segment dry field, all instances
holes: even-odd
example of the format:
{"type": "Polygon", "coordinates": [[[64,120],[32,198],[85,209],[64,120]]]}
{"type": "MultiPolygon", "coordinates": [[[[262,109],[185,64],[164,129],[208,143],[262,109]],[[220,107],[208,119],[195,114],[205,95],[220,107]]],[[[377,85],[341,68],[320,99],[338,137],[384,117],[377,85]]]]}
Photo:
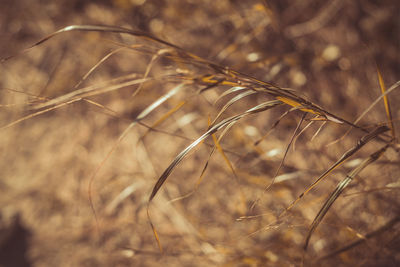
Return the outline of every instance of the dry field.
{"type": "Polygon", "coordinates": [[[62,0],[58,1],[2,0],[0,12],[0,199],[0,266],[400,266],[400,148],[398,136],[400,132],[400,6],[397,0],[372,1],[316,0],[275,1],[106,0],[96,1],[62,0]]]}

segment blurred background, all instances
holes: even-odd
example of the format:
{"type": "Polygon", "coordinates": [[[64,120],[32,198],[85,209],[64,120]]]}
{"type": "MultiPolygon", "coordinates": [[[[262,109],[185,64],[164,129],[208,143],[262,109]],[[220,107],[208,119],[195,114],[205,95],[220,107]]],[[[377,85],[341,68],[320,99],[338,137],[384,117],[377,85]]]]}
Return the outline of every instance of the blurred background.
{"type": "MultiPolygon", "coordinates": [[[[172,174],[150,206],[150,214],[164,250],[162,257],[147,218],[146,207],[152,187],[177,154],[207,130],[209,118],[214,119],[227,99],[217,97],[230,87],[222,86],[197,94],[204,86],[195,83],[168,100],[127,133],[119,144],[118,139],[134,118],[154,101],[177,85],[176,81],[164,77],[200,77],[213,72],[208,68],[161,56],[166,47],[144,38],[112,33],[84,32],[65,32],[25,52],[21,52],[42,38],[66,26],[77,24],[112,25],[143,31],[179,46],[188,52],[285,88],[295,89],[301,95],[344,119],[354,121],[381,95],[377,72],[378,67],[388,88],[400,78],[400,35],[399,2],[395,0],[372,1],[317,0],[275,1],[103,0],[99,1],[73,0],[49,1],[3,0],[0,15],[0,58],[13,57],[0,64],[0,152],[0,266],[278,266],[319,265],[395,266],[399,264],[400,230],[396,222],[378,235],[366,239],[367,235],[399,215],[399,154],[391,149],[377,162],[361,173],[333,206],[312,237],[307,253],[302,248],[309,227],[325,200],[349,171],[382,145],[376,140],[369,144],[315,188],[287,214],[279,216],[313,181],[355,144],[363,134],[354,130],[333,145],[326,146],[346,134],[347,126],[329,123],[313,138],[322,123],[314,123],[297,138],[295,149],[291,148],[274,184],[264,193],[264,188],[271,183],[301,116],[295,112],[283,118],[273,132],[268,130],[288,108],[280,107],[245,119],[231,129],[221,143],[234,172],[221,153],[211,154],[213,140],[209,138],[192,152],[172,174]],[[130,75],[144,76],[147,71],[152,80],[141,85],[131,85],[56,108],[31,117],[38,104],[85,87],[107,85],[110,80],[120,82],[130,75]],[[362,244],[320,262],[315,262],[319,258],[358,239],[365,239],[362,244]],[[248,209],[257,198],[259,202],[252,211],[248,209]],[[88,197],[93,201],[94,214],[88,197]],[[266,133],[270,134],[256,144],[266,133]]],[[[388,121],[382,100],[358,124],[371,129],[388,121]]],[[[225,117],[237,114],[268,99],[257,96],[243,98],[226,110],[225,117]]],[[[395,129],[399,133],[400,95],[396,89],[389,95],[395,129]]]]}

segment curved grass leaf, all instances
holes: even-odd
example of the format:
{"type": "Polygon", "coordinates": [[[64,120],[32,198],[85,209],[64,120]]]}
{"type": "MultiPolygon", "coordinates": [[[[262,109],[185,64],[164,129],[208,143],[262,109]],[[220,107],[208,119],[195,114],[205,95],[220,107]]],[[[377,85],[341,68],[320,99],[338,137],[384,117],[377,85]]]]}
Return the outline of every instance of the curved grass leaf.
{"type": "Polygon", "coordinates": [[[235,86],[236,87],[232,87],[222,93],[217,99],[216,101],[215,99],[214,105],[222,98],[225,96],[229,94],[243,90],[247,90],[249,89],[245,87],[235,86]]]}
{"type": "Polygon", "coordinates": [[[74,88],[78,88],[95,70],[108,59],[115,54],[123,50],[123,49],[127,49],[125,47],[121,47],[112,51],[107,54],[94,65],[80,80],[75,86],[74,88]]]}
{"type": "Polygon", "coordinates": [[[234,97],[223,106],[220,111],[211,124],[212,125],[216,124],[215,123],[225,110],[227,109],[236,102],[245,97],[248,96],[252,95],[257,93],[257,92],[249,90],[248,90],[234,97]]]}
{"type": "Polygon", "coordinates": [[[178,165],[189,152],[201,142],[205,139],[226,126],[234,122],[239,120],[248,115],[261,112],[272,108],[282,104],[282,102],[277,100],[272,100],[274,101],[269,101],[258,105],[240,114],[225,119],[213,126],[205,133],[193,142],[176,156],[172,163],[167,167],[163,173],[159,178],[154,186],[151,194],[149,198],[149,203],[153,199],[163,184],[171,173],[174,168],[178,165]]]}
{"type": "MultiPolygon", "coordinates": [[[[118,33],[127,34],[139,37],[142,37],[159,43],[178,49],[182,49],[177,46],[173,44],[153,36],[148,33],[136,30],[133,30],[121,27],[114,26],[98,25],[69,25],[43,38],[29,47],[22,51],[23,52],[27,51],[36,46],[37,46],[62,33],[74,31],[88,31],[103,32],[118,33]]],[[[2,59],[1,61],[5,61],[15,56],[10,56],[2,59]]]]}
{"type": "Polygon", "coordinates": [[[383,147],[372,154],[348,174],[347,174],[346,178],[339,183],[336,188],[331,194],[322,207],[315,218],[312,223],[304,244],[304,250],[308,248],[309,241],[313,233],[328,211],[329,209],[343,191],[353,179],[357,175],[365,168],[370,164],[377,160],[386,150],[389,146],[388,144],[383,147]]]}
{"type": "Polygon", "coordinates": [[[292,202],[286,210],[287,211],[289,210],[316,186],[322,179],[326,177],[335,169],[342,164],[359,150],[366,144],[373,139],[377,137],[378,137],[378,135],[383,133],[389,130],[390,129],[386,126],[382,126],[377,128],[372,132],[364,136],[359,140],[355,146],[343,154],[341,158],[338,160],[309,186],[306,191],[301,194],[296,200],[292,202]]]}

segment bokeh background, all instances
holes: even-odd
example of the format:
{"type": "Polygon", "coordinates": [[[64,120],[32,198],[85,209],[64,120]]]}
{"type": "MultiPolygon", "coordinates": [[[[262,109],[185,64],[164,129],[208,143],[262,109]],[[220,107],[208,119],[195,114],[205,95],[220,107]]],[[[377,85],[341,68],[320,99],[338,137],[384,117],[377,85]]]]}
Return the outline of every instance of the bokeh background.
{"type": "MultiPolygon", "coordinates": [[[[214,118],[226,99],[213,104],[227,87],[218,87],[201,94],[195,92],[203,86],[194,84],[187,90],[168,100],[144,120],[145,125],[152,125],[175,107],[181,107],[151,131],[143,125],[134,126],[104,162],[122,133],[139,113],[177,83],[157,78],[180,73],[200,76],[211,72],[206,67],[181,65],[166,58],[156,58],[149,74],[154,80],[144,83],[136,97],[131,96],[138,84],[89,98],[93,102],[79,101],[11,125],[14,121],[33,113],[36,104],[74,91],[86,73],[111,51],[122,49],[102,62],[77,88],[104,83],[109,80],[131,74],[144,75],[154,52],[160,52],[163,46],[142,38],[110,33],[70,32],[59,35],[25,52],[19,53],[42,38],[66,26],[76,24],[114,25],[144,31],[177,45],[194,54],[286,88],[296,89],[300,94],[335,114],[352,122],[381,95],[377,73],[378,67],[388,88],[400,79],[400,34],[399,3],[395,0],[371,1],[317,0],[275,1],[216,1],[148,0],[56,1],[2,0],[0,12],[0,58],[14,56],[0,64],[0,149],[2,157],[0,164],[0,266],[278,266],[319,265],[396,266],[400,261],[400,244],[399,225],[395,224],[352,249],[317,263],[318,258],[364,237],[399,215],[399,154],[391,149],[377,162],[361,173],[333,206],[313,236],[307,253],[301,248],[310,225],[325,200],[341,179],[363,159],[380,147],[380,143],[374,140],[318,186],[287,214],[277,218],[288,205],[362,136],[361,132],[353,131],[334,145],[326,146],[339,138],[349,129],[329,122],[315,139],[311,139],[322,123],[314,123],[297,139],[295,148],[290,150],[274,184],[263,194],[264,189],[272,180],[302,114],[295,112],[285,117],[279,124],[258,146],[254,145],[288,108],[282,107],[247,118],[231,129],[221,144],[235,171],[231,170],[220,153],[216,152],[210,157],[213,141],[209,138],[191,153],[173,173],[150,206],[150,213],[164,249],[164,255],[160,254],[146,215],[147,199],[156,180],[179,152],[207,130],[209,117],[214,118]],[[258,205],[250,212],[249,207],[259,197],[258,205]],[[90,178],[94,177],[91,195],[88,191],[90,178]],[[90,195],[97,215],[90,208],[90,195]],[[208,161],[208,168],[202,177],[201,172],[208,161]],[[135,44],[138,50],[126,49],[135,44]]],[[[378,103],[359,124],[371,129],[387,121],[383,103],[378,103]]],[[[266,100],[250,95],[228,109],[225,116],[236,114],[266,100]]],[[[398,133],[400,95],[396,89],[390,96],[394,124],[398,133]]]]}

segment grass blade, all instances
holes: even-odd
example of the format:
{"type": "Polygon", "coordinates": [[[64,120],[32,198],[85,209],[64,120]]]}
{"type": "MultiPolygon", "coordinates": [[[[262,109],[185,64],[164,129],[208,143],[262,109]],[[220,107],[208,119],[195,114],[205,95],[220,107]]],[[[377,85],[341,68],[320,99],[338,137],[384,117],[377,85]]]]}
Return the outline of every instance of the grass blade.
{"type": "Polygon", "coordinates": [[[75,86],[74,88],[78,88],[95,70],[108,59],[115,54],[125,49],[125,47],[121,47],[121,48],[116,49],[110,52],[101,59],[87,72],[75,86]]]}
{"type": "Polygon", "coordinates": [[[308,248],[309,241],[313,233],[328,211],[329,209],[343,191],[353,179],[357,175],[365,168],[370,164],[376,161],[379,157],[383,155],[383,154],[390,145],[386,145],[372,154],[366,159],[361,163],[346,176],[346,178],[339,183],[336,188],[331,194],[322,207],[318,213],[310,227],[310,229],[304,243],[304,250],[308,248]]]}
{"type": "Polygon", "coordinates": [[[326,177],[335,169],[341,165],[348,159],[364,146],[366,144],[370,141],[378,136],[378,135],[383,133],[389,130],[390,129],[386,126],[382,126],[377,128],[372,132],[364,136],[359,140],[355,146],[343,154],[341,158],[338,160],[309,186],[306,191],[301,194],[296,200],[292,202],[286,210],[287,211],[289,210],[316,186],[322,179],[326,177]]]}
{"type": "Polygon", "coordinates": [[[231,88],[223,92],[217,99],[216,101],[215,99],[214,105],[221,99],[225,96],[229,94],[243,90],[248,90],[248,88],[244,87],[240,87],[234,86],[236,87],[231,87],[231,88]]]}
{"type": "Polygon", "coordinates": [[[399,87],[400,87],[400,80],[395,83],[386,91],[373,102],[359,117],[355,120],[353,124],[357,124],[374,106],[383,98],[393,91],[399,87]]]}
{"type": "Polygon", "coordinates": [[[211,124],[212,125],[216,124],[215,123],[225,110],[227,109],[236,102],[243,98],[247,96],[249,96],[253,94],[256,94],[257,92],[248,90],[250,91],[246,91],[234,97],[223,106],[220,111],[211,124]]]}
{"type": "MultiPolygon", "coordinates": [[[[29,47],[25,49],[19,53],[24,53],[37,46],[62,33],[74,31],[83,31],[106,32],[115,33],[128,34],[133,36],[142,37],[177,49],[181,49],[175,45],[163,40],[151,35],[148,33],[136,30],[133,30],[121,27],[114,26],[98,25],[70,25],[59,30],[43,38],[29,47]]],[[[1,62],[8,60],[16,55],[13,55],[2,59],[1,62]]]]}
{"type": "Polygon", "coordinates": [[[150,203],[173,170],[183,159],[190,151],[205,139],[214,133],[218,131],[231,123],[239,120],[247,115],[256,113],[264,111],[272,108],[276,106],[281,105],[281,101],[273,100],[275,101],[269,101],[256,106],[238,115],[227,118],[213,126],[205,133],[193,142],[176,156],[172,163],[167,167],[163,173],[159,178],[154,186],[151,194],[149,198],[150,203]]]}
{"type": "Polygon", "coordinates": [[[164,114],[155,122],[150,126],[149,127],[146,132],[142,135],[140,139],[144,139],[147,134],[151,131],[154,131],[157,126],[158,126],[166,120],[173,114],[179,110],[186,103],[185,101],[181,101],[175,106],[164,114]]]}
{"type": "Polygon", "coordinates": [[[393,123],[392,115],[388,97],[387,96],[385,93],[386,92],[386,88],[383,78],[379,69],[378,67],[377,70],[377,71],[379,83],[383,97],[386,114],[388,119],[388,123],[390,126],[392,134],[392,137],[395,138],[395,131],[393,123]]]}

